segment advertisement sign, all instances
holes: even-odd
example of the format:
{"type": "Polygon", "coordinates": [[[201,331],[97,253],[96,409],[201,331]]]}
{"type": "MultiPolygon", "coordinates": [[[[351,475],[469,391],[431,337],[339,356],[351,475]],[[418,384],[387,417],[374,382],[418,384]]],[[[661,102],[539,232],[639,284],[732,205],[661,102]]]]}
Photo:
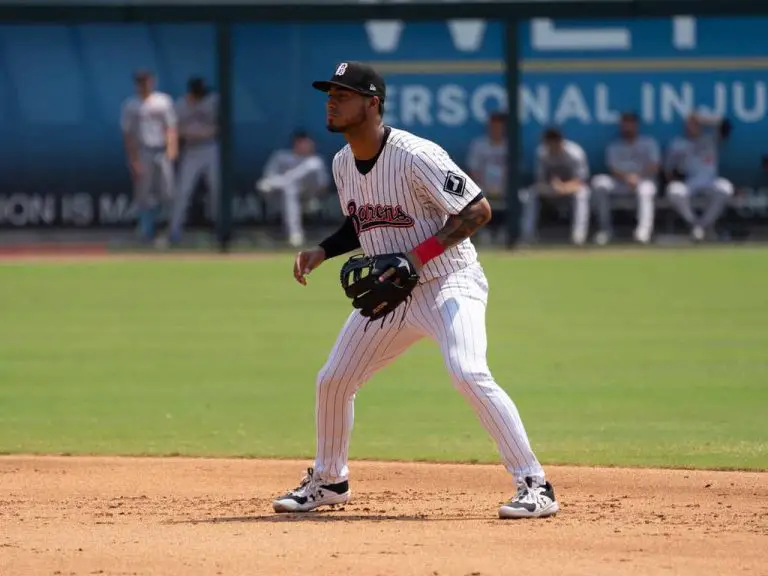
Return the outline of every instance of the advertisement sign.
{"type": "MultiPolygon", "coordinates": [[[[524,162],[528,170],[542,127],[556,124],[587,149],[594,170],[603,169],[603,148],[615,133],[618,114],[625,109],[640,113],[645,131],[657,137],[663,146],[681,131],[683,118],[694,109],[724,115],[734,123],[733,135],[723,152],[723,172],[744,185],[758,174],[760,154],[768,148],[764,135],[768,131],[767,108],[768,35],[764,34],[768,19],[702,19],[683,17],[634,21],[572,21],[534,20],[521,25],[519,32],[522,79],[519,91],[524,162]]],[[[389,82],[386,121],[437,141],[460,161],[464,161],[469,140],[482,133],[489,112],[506,107],[503,53],[503,25],[479,20],[432,23],[410,23],[387,21],[334,25],[242,25],[235,28],[235,74],[240,97],[236,99],[238,167],[259,158],[273,145],[256,126],[269,125],[268,134],[286,137],[297,125],[308,129],[318,137],[323,151],[329,156],[344,143],[340,136],[328,134],[324,129],[323,96],[309,88],[312,80],[331,76],[337,62],[352,59],[371,61],[389,82]],[[280,82],[270,83],[264,69],[278,70],[271,75],[280,82]],[[242,113],[249,110],[252,124],[249,128],[242,113]]]]}
{"type": "Polygon", "coordinates": [[[647,132],[657,137],[663,146],[681,132],[682,119],[693,110],[726,117],[734,123],[734,133],[723,151],[722,170],[740,184],[750,184],[760,170],[760,155],[768,148],[763,135],[768,127],[766,77],[768,66],[768,38],[763,32],[768,19],[726,19],[679,17],[628,22],[612,21],[562,23],[548,20],[528,23],[520,28],[523,78],[520,111],[526,152],[529,159],[538,128],[543,124],[557,124],[587,149],[595,166],[602,169],[602,151],[605,141],[613,135],[618,113],[624,109],[638,112],[647,132]]]}
{"type": "Polygon", "coordinates": [[[0,199],[0,227],[50,226],[61,225],[74,227],[126,225],[136,219],[132,203],[132,188],[119,124],[122,103],[134,92],[133,73],[136,68],[145,67],[156,71],[159,89],[177,98],[185,92],[187,79],[194,75],[203,76],[211,85],[215,80],[215,29],[207,24],[121,25],[20,25],[0,25],[0,199]]]}
{"type": "MultiPolygon", "coordinates": [[[[156,70],[160,89],[181,97],[189,75],[200,75],[215,84],[215,29],[209,24],[94,24],[90,25],[16,25],[0,27],[0,226],[119,225],[132,221],[131,188],[119,126],[120,106],[133,89],[131,75],[136,66],[156,70]]],[[[625,109],[639,112],[645,129],[664,144],[681,131],[683,118],[693,109],[725,114],[734,124],[732,136],[723,151],[722,171],[739,185],[749,185],[757,178],[760,157],[767,149],[768,18],[693,18],[683,16],[635,21],[583,21],[533,20],[520,26],[521,82],[519,89],[523,161],[528,170],[542,127],[555,123],[587,149],[594,172],[602,168],[604,146],[615,133],[617,114],[625,109]]],[[[301,127],[315,136],[320,151],[328,160],[345,143],[341,136],[328,133],[324,125],[324,95],[310,88],[313,80],[330,77],[338,62],[354,59],[373,62],[389,82],[385,121],[441,143],[460,163],[464,163],[469,140],[482,133],[489,112],[506,108],[503,24],[479,20],[406,23],[398,21],[326,24],[235,24],[233,31],[233,117],[237,222],[253,222],[260,208],[253,189],[269,154],[278,147],[289,146],[291,132],[301,127]]]]}

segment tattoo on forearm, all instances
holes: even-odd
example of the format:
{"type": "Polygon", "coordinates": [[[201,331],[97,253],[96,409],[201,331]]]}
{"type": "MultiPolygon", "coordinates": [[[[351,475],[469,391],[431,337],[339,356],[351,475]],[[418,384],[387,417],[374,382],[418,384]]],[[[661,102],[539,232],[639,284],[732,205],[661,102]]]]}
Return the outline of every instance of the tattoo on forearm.
{"type": "Polygon", "coordinates": [[[449,217],[445,225],[436,235],[446,249],[458,244],[465,239],[471,236],[480,228],[487,223],[490,218],[490,211],[486,202],[484,201],[474,203],[468,206],[457,215],[449,217]]]}

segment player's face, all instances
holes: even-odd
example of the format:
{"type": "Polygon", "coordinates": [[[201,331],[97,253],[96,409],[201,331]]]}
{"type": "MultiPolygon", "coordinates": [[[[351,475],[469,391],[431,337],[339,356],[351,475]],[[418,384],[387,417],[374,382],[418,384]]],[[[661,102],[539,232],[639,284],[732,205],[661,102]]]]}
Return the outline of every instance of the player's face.
{"type": "Polygon", "coordinates": [[[701,127],[699,122],[697,118],[692,116],[687,119],[686,124],[686,131],[689,136],[694,138],[698,136],[701,131],[701,127]]]}
{"type": "Polygon", "coordinates": [[[632,119],[626,119],[621,121],[620,130],[621,135],[625,138],[633,138],[637,135],[638,131],[638,126],[636,121],[632,119]]]}
{"type": "Polygon", "coordinates": [[[366,122],[368,115],[368,107],[370,99],[353,91],[336,88],[332,88],[329,92],[326,107],[326,113],[327,127],[329,131],[337,133],[344,133],[361,125],[366,122]]]}
{"type": "Polygon", "coordinates": [[[297,155],[304,156],[309,156],[313,154],[315,149],[313,141],[309,138],[297,138],[294,142],[294,151],[297,155]]]}
{"type": "Polygon", "coordinates": [[[493,120],[489,122],[488,129],[489,138],[494,141],[500,141],[505,137],[506,127],[503,121],[499,120],[493,120]]]}
{"type": "Polygon", "coordinates": [[[551,140],[545,140],[545,145],[550,155],[559,155],[563,148],[563,141],[558,139],[553,139],[551,140]]]}
{"type": "Polygon", "coordinates": [[[149,78],[143,78],[136,81],[136,89],[139,95],[145,96],[153,91],[154,85],[153,79],[149,78]]]}

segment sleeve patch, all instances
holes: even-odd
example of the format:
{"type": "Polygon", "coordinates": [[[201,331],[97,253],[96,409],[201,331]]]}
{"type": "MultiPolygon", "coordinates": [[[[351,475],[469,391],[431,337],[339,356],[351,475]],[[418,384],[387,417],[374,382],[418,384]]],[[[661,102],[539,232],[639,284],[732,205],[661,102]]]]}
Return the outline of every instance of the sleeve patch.
{"type": "Polygon", "coordinates": [[[466,180],[464,176],[454,173],[456,172],[449,171],[443,186],[443,191],[450,194],[461,198],[464,195],[466,187],[466,180]]]}

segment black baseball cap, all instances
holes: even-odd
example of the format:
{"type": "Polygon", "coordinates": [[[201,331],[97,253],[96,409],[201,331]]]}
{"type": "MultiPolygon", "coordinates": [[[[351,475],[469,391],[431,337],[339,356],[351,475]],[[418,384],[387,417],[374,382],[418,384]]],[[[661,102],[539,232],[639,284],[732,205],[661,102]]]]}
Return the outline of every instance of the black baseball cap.
{"type": "Polygon", "coordinates": [[[207,88],[205,84],[205,80],[201,77],[194,76],[188,79],[187,86],[188,92],[195,94],[204,94],[207,92],[207,88]]]}
{"type": "Polygon", "coordinates": [[[135,81],[138,82],[143,81],[154,78],[154,73],[150,70],[145,68],[141,68],[134,71],[133,76],[135,81]]]}
{"type": "Polygon", "coordinates": [[[369,65],[358,62],[343,62],[338,64],[331,79],[327,81],[322,80],[313,82],[312,87],[323,92],[327,92],[333,87],[344,88],[366,96],[378,96],[383,102],[386,94],[386,87],[384,79],[369,65]]]}

